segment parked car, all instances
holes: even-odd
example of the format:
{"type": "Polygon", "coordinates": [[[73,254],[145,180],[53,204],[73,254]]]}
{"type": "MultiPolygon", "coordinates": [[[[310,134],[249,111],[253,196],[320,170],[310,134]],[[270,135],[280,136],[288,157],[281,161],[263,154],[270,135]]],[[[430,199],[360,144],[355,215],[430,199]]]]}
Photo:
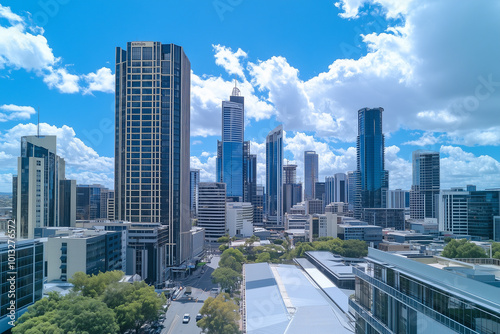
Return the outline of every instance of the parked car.
{"type": "Polygon", "coordinates": [[[203,318],[202,314],[198,313],[196,317],[196,321],[198,321],[202,319],[203,318]]]}
{"type": "Polygon", "coordinates": [[[190,319],[190,315],[186,313],[185,315],[184,313],[183,319],[183,323],[187,324],[188,322],[189,324],[190,319]]]}

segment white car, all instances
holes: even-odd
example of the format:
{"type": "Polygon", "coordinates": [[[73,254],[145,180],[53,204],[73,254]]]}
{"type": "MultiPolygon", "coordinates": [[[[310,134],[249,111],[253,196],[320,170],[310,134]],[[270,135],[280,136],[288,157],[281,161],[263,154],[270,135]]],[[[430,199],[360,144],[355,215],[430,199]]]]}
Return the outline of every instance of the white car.
{"type": "Polygon", "coordinates": [[[190,319],[190,315],[186,313],[187,314],[184,314],[182,323],[183,322],[185,324],[189,323],[190,319]]]}

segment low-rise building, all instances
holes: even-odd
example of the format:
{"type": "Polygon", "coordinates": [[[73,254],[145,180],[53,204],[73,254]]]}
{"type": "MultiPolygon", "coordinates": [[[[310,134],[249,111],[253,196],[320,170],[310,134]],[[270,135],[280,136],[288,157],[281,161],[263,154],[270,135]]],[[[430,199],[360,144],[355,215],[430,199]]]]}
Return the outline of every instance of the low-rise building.
{"type": "Polygon", "coordinates": [[[121,233],[117,232],[96,231],[80,229],[71,231],[71,234],[63,236],[57,236],[48,238],[46,243],[47,281],[66,281],[70,278],[77,272],[81,271],[89,275],[114,270],[122,270],[121,245],[121,233]]]}

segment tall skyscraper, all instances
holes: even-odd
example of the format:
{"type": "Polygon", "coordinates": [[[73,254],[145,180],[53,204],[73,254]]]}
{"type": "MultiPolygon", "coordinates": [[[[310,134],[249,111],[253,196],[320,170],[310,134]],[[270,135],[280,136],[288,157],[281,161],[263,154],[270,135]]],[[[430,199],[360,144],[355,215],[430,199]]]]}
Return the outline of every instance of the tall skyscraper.
{"type": "Polygon", "coordinates": [[[190,174],[190,205],[191,217],[195,217],[197,216],[198,208],[198,187],[200,180],[200,170],[198,169],[191,169],[190,174]]]}
{"type": "Polygon", "coordinates": [[[283,185],[283,129],[282,125],[279,125],[267,135],[266,142],[266,205],[268,217],[268,224],[271,225],[283,226],[283,201],[282,197],[283,185]]]}
{"type": "Polygon", "coordinates": [[[226,206],[227,200],[226,187],[225,183],[203,182],[199,182],[199,197],[198,220],[198,226],[205,228],[205,237],[207,241],[214,242],[219,238],[225,235],[227,231],[226,226],[226,206]]]}
{"type": "Polygon", "coordinates": [[[383,108],[363,108],[358,111],[357,161],[357,167],[356,198],[354,208],[354,217],[361,218],[363,208],[385,208],[389,179],[388,171],[384,169],[385,164],[384,160],[384,146],[385,142],[382,130],[382,116],[383,108]]]}
{"type": "Polygon", "coordinates": [[[260,185],[256,185],[256,193],[253,204],[254,210],[254,226],[259,226],[259,227],[263,226],[264,205],[265,203],[265,195],[264,186],[260,185]]]}
{"type": "Polygon", "coordinates": [[[244,97],[240,95],[239,89],[235,86],[230,97],[230,101],[222,101],[222,136],[221,141],[218,141],[217,158],[217,182],[221,182],[226,183],[227,196],[232,198],[236,201],[242,201],[244,194],[244,114],[244,97]]]}
{"type": "Polygon", "coordinates": [[[283,168],[283,213],[289,212],[290,208],[296,204],[302,201],[302,183],[296,183],[296,171],[297,165],[284,165],[283,168]]]}
{"type": "Polygon", "coordinates": [[[356,171],[348,171],[347,173],[348,187],[348,200],[347,198],[348,206],[349,210],[353,211],[354,209],[354,205],[356,198],[356,193],[357,175],[356,171]]]}
{"type": "Polygon", "coordinates": [[[160,223],[168,227],[168,240],[159,253],[166,258],[161,263],[171,266],[179,265],[190,256],[190,153],[190,63],[181,46],[156,42],[128,42],[126,51],[116,47],[116,80],[115,99],[116,105],[115,160],[115,201],[116,219],[139,223],[160,223]]]}
{"type": "Polygon", "coordinates": [[[65,179],[65,160],[56,154],[56,136],[23,136],[21,140],[21,154],[18,160],[18,175],[13,178],[13,217],[17,225],[17,238],[26,239],[34,239],[34,228],[41,227],[74,226],[75,222],[76,202],[76,181],[65,179]]]}
{"type": "Polygon", "coordinates": [[[243,201],[250,203],[255,207],[256,205],[255,201],[257,183],[257,156],[250,153],[250,142],[246,140],[243,144],[243,191],[243,201]]]}
{"type": "Polygon", "coordinates": [[[439,152],[418,150],[412,153],[413,168],[412,187],[410,193],[410,217],[413,219],[437,218],[437,204],[440,188],[440,159],[439,152]]]}
{"type": "Polygon", "coordinates": [[[325,182],[315,182],[314,187],[314,189],[315,199],[323,201],[322,202],[323,210],[324,212],[324,208],[326,205],[326,199],[325,186],[325,182]]]}
{"type": "Polygon", "coordinates": [[[318,180],[318,154],[314,151],[305,151],[304,154],[304,200],[315,199],[314,189],[314,185],[318,180]]]}
{"type": "Polygon", "coordinates": [[[290,165],[288,164],[283,166],[283,176],[284,184],[292,184],[296,183],[296,173],[297,165],[290,165]]]}
{"type": "Polygon", "coordinates": [[[325,204],[327,205],[333,202],[335,202],[335,177],[331,176],[327,176],[326,178],[325,176],[325,204]]]}
{"type": "Polygon", "coordinates": [[[349,192],[348,180],[347,175],[343,173],[336,173],[335,176],[335,192],[334,201],[337,202],[342,202],[347,203],[348,201],[348,190],[349,192]]]}

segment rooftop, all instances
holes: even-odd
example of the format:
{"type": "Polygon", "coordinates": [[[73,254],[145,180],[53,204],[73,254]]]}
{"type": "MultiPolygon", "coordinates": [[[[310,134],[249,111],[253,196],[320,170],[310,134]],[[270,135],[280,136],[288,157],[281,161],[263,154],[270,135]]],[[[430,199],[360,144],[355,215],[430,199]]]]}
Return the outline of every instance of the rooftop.
{"type": "Polygon", "coordinates": [[[311,325],[314,324],[314,330],[319,333],[328,333],[334,328],[336,333],[354,333],[354,329],[340,311],[334,307],[329,299],[323,292],[304,272],[294,265],[270,265],[266,263],[245,264],[245,292],[246,314],[246,325],[248,334],[277,334],[282,333],[287,334],[304,333],[311,329],[311,325]]]}

